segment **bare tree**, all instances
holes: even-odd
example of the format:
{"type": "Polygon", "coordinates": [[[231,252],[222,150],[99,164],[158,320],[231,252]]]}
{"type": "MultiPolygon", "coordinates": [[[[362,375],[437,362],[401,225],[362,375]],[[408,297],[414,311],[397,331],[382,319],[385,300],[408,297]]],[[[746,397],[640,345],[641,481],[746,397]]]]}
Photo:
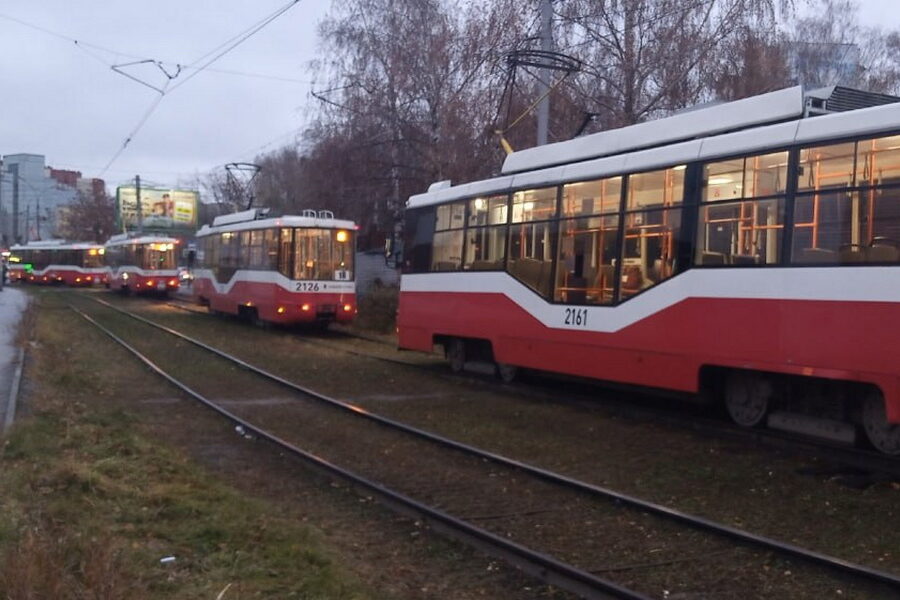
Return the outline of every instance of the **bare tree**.
{"type": "Polygon", "coordinates": [[[91,193],[78,192],[75,202],[66,208],[58,228],[59,235],[66,239],[82,241],[104,242],[111,236],[116,233],[115,224],[116,220],[114,199],[102,191],[96,190],[91,193]]]}
{"type": "Polygon", "coordinates": [[[640,122],[711,98],[708,71],[719,47],[748,31],[775,32],[778,0],[572,0],[560,6],[559,17],[563,25],[565,50],[579,57],[587,66],[574,87],[590,111],[600,113],[602,127],[619,126],[640,122]]]}
{"type": "Polygon", "coordinates": [[[817,0],[807,15],[797,20],[786,34],[786,45],[789,64],[794,78],[799,83],[810,85],[841,85],[880,92],[893,93],[900,91],[900,34],[862,26],[858,23],[858,4],[852,0],[817,0]]]}
{"type": "MultiPolygon", "coordinates": [[[[522,31],[526,14],[514,0],[496,0],[486,3],[451,0],[340,0],[320,31],[328,59],[319,63],[317,73],[328,80],[328,90],[317,95],[323,102],[319,123],[309,131],[307,142],[317,145],[325,143],[345,149],[344,179],[353,200],[367,203],[367,224],[382,231],[390,231],[406,198],[436,179],[484,176],[499,165],[501,157],[491,128],[501,87],[503,57],[522,31]],[[355,185],[361,172],[368,185],[355,185]]],[[[328,149],[309,157],[315,162],[334,156],[328,149]]]]}

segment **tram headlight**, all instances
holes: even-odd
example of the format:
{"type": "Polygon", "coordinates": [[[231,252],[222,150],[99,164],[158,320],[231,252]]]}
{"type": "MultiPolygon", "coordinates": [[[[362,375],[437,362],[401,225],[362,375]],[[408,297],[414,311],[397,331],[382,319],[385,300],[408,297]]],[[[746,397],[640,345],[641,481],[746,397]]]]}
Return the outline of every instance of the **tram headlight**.
{"type": "Polygon", "coordinates": [[[309,303],[305,303],[300,306],[301,311],[306,312],[310,311],[311,310],[311,306],[309,303]]]}
{"type": "Polygon", "coordinates": [[[348,241],[349,237],[349,233],[345,230],[338,230],[335,238],[337,242],[344,243],[348,241]]]}
{"type": "Polygon", "coordinates": [[[346,312],[351,312],[353,307],[352,306],[351,304],[344,304],[343,306],[343,310],[346,312]]]}

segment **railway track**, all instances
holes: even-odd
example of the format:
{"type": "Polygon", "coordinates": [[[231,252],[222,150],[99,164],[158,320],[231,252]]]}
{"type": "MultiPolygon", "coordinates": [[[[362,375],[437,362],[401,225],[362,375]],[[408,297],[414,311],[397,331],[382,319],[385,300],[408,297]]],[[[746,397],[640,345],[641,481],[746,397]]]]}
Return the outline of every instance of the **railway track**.
{"type": "MultiPolygon", "coordinates": [[[[610,388],[582,381],[571,381],[570,389],[562,398],[556,389],[561,379],[550,376],[539,376],[529,385],[514,383],[505,385],[517,394],[565,404],[577,403],[588,410],[594,410],[597,405],[597,389],[603,389],[603,408],[612,410],[619,416],[648,420],[690,430],[710,437],[766,447],[799,454],[816,461],[817,465],[809,471],[845,475],[848,484],[861,487],[878,481],[900,479],[900,459],[862,448],[766,428],[747,429],[736,426],[722,418],[717,418],[685,402],[679,402],[677,409],[631,389],[623,390],[624,399],[608,393],[610,388]],[[572,391],[571,388],[582,389],[591,388],[583,392],[572,391]]],[[[342,346],[329,340],[323,340],[321,335],[296,337],[299,342],[318,346],[350,355],[441,375],[454,380],[483,385],[485,378],[436,372],[435,365],[440,363],[425,364],[388,357],[380,354],[342,346]]],[[[375,344],[386,345],[382,340],[343,331],[330,331],[328,335],[361,340],[375,344]]],[[[169,301],[169,305],[179,309],[204,315],[208,312],[182,301],[169,301]]]]}
{"type": "MultiPolygon", "coordinates": [[[[433,523],[439,528],[503,557],[523,570],[583,596],[625,598],[667,595],[652,582],[673,577],[672,566],[688,574],[688,580],[668,586],[690,592],[690,572],[714,556],[726,556],[742,564],[757,565],[749,571],[756,572],[774,557],[791,562],[795,573],[805,573],[814,581],[820,581],[823,570],[845,587],[848,576],[857,585],[879,587],[875,594],[900,591],[900,577],[684,513],[628,495],[586,483],[448,439],[365,411],[360,407],[328,397],[267,372],[190,337],[98,299],[91,298],[115,314],[168,335],[299,394],[358,422],[378,423],[380,431],[367,430],[352,439],[403,435],[399,440],[383,440],[382,450],[413,445],[415,472],[399,481],[382,471],[353,484],[383,492],[377,494],[386,503],[433,523]],[[631,564],[596,565],[596,560],[613,561],[620,550],[629,556],[640,555],[635,540],[604,539],[605,524],[624,518],[634,524],[634,538],[670,539],[661,544],[666,551],[687,546],[695,552],[631,564]],[[591,572],[632,573],[615,582],[597,577],[591,572]],[[453,464],[451,471],[428,471],[428,465],[453,464]],[[446,481],[465,482],[464,491],[447,489],[446,481]],[[493,545],[511,538],[520,540],[501,550],[493,545]],[[584,531],[577,523],[602,524],[593,531],[584,531]],[[490,530],[471,525],[474,520],[493,524],[490,530]],[[568,533],[560,537],[545,534],[556,530],[568,533]],[[490,472],[485,476],[484,465],[490,463],[490,472]],[[426,500],[412,500],[411,496],[425,496],[426,500]],[[495,489],[499,478],[504,492],[495,489]],[[634,577],[633,571],[640,571],[644,577],[634,577]],[[450,517],[449,512],[469,518],[450,517]],[[448,512],[432,508],[437,504],[448,512]],[[439,448],[439,457],[431,456],[439,448]],[[664,572],[654,572],[654,565],[664,572]]],[[[126,346],[156,372],[235,423],[276,444],[288,444],[288,451],[311,460],[323,455],[321,449],[305,453],[286,439],[286,434],[275,433],[222,406],[173,377],[134,348],[126,346]]],[[[689,597],[744,598],[747,591],[726,590],[710,595],[689,597]]],[[[344,478],[350,475],[346,470],[328,462],[316,466],[344,478]]],[[[763,584],[742,571],[733,576],[751,588],[763,584]]],[[[105,327],[105,332],[125,346],[126,342],[105,327]]],[[[97,321],[82,312],[83,316],[99,327],[97,321]]]]}

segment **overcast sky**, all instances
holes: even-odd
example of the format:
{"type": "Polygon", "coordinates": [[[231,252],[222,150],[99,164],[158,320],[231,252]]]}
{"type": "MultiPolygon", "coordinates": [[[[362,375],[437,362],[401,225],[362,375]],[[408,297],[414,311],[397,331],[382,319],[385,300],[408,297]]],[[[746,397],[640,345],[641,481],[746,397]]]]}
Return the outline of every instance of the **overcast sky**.
{"type": "MultiPolygon", "coordinates": [[[[289,0],[158,0],[142,3],[107,0],[0,0],[0,155],[22,152],[44,154],[52,167],[78,169],[86,176],[99,176],[156,97],[158,93],[113,71],[110,66],[145,57],[173,63],[189,64],[287,4],[289,0]],[[12,21],[10,17],[62,35],[123,53],[119,56],[66,40],[12,21]]],[[[251,160],[260,149],[270,149],[289,140],[306,119],[310,76],[306,67],[316,52],[316,26],[331,5],[327,0],[303,0],[217,62],[165,96],[152,116],[103,176],[112,187],[138,173],[150,181],[173,184],[186,177],[232,161],[251,160]],[[221,69],[295,81],[221,73],[221,69]]],[[[167,78],[152,64],[122,68],[131,74],[161,87],[167,78]]],[[[169,83],[171,88],[193,72],[188,69],[169,83]]]]}
{"type": "MultiPolygon", "coordinates": [[[[157,96],[156,92],[113,71],[109,65],[134,61],[136,56],[187,65],[287,4],[288,0],[158,0],[151,3],[115,0],[0,0],[0,155],[25,152],[45,154],[49,165],[82,171],[85,176],[103,176],[112,188],[139,173],[149,182],[175,184],[229,162],[251,160],[261,150],[271,150],[288,141],[308,118],[310,75],[306,67],[317,55],[316,25],[328,11],[330,0],[300,0],[294,7],[204,71],[164,97],[142,129],[108,169],[104,169],[157,96]],[[80,47],[65,38],[73,38],[122,53],[117,55],[88,46],[80,47]],[[30,28],[9,18],[21,20],[57,35],[30,28]],[[244,72],[258,77],[225,73],[221,70],[244,72]]],[[[863,23],[899,28],[898,0],[861,0],[863,23]]],[[[128,73],[161,87],[167,78],[152,65],[123,67],[128,73]]],[[[186,70],[169,83],[172,88],[194,71],[186,70]]]]}

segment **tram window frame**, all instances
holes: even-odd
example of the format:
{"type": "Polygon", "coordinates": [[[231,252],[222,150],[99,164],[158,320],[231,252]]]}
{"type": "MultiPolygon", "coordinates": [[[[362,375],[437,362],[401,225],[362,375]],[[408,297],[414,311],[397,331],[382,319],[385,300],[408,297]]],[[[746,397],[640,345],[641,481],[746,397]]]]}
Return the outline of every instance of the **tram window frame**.
{"type": "Polygon", "coordinates": [[[554,284],[554,302],[565,304],[609,305],[615,304],[615,268],[620,252],[619,242],[621,215],[618,211],[611,213],[559,219],[556,261],[556,276],[554,284]],[[589,243],[579,241],[586,234],[591,237],[589,243]],[[578,253],[579,245],[586,251],[578,253]],[[608,247],[611,251],[605,252],[608,247]]]}
{"type": "Polygon", "coordinates": [[[264,253],[265,230],[261,229],[254,229],[249,231],[249,253],[248,268],[255,270],[265,269],[264,253]]]}
{"type": "Polygon", "coordinates": [[[497,194],[467,199],[467,215],[465,233],[463,243],[463,270],[472,271],[503,271],[506,265],[510,208],[509,201],[509,194],[497,194]]]}
{"type": "Polygon", "coordinates": [[[239,241],[238,268],[241,269],[247,269],[250,265],[251,243],[251,231],[247,230],[242,230],[237,232],[239,241]]]}
{"type": "Polygon", "coordinates": [[[900,262],[900,134],[869,136],[827,144],[817,144],[799,149],[810,171],[821,168],[820,161],[827,165],[836,159],[828,158],[815,162],[808,157],[819,151],[827,151],[832,155],[840,148],[845,167],[843,180],[829,186],[815,185],[799,186],[801,177],[810,175],[798,169],[798,190],[794,197],[789,264],[794,266],[851,265],[894,265],[900,262]]]}
{"type": "Polygon", "coordinates": [[[461,200],[436,206],[434,216],[434,231],[431,243],[430,272],[460,271],[462,267],[464,248],[467,200],[461,200]]]}
{"type": "Polygon", "coordinates": [[[412,208],[407,210],[404,216],[404,235],[402,265],[402,271],[406,274],[428,273],[430,271],[435,219],[435,206],[431,205],[418,208],[412,208]]]}
{"type": "Polygon", "coordinates": [[[263,258],[262,269],[270,271],[278,271],[279,249],[279,232],[278,228],[270,228],[263,229],[263,258]]]}
{"type": "Polygon", "coordinates": [[[278,243],[279,243],[278,266],[278,271],[283,275],[289,279],[293,279],[294,236],[292,227],[284,227],[279,230],[278,243]]]}
{"type": "Polygon", "coordinates": [[[545,299],[552,299],[554,292],[557,247],[559,234],[558,225],[559,203],[562,185],[554,185],[513,191],[510,200],[510,222],[507,235],[506,272],[545,299]],[[536,220],[535,215],[544,213],[544,218],[536,220]],[[539,260],[533,256],[539,253],[545,258],[539,260]],[[529,208],[528,203],[534,203],[529,208]]]}
{"type": "Polygon", "coordinates": [[[625,181],[625,196],[621,216],[619,250],[616,263],[618,276],[615,287],[616,304],[626,301],[668,280],[681,271],[677,262],[682,246],[686,241],[683,217],[685,202],[687,164],[680,164],[661,169],[629,174],[625,181]],[[649,246],[658,240],[659,246],[658,256],[648,256],[649,246]],[[641,185],[645,179],[648,185],[641,185]]]}
{"type": "Polygon", "coordinates": [[[770,267],[781,265],[789,226],[790,208],[793,197],[791,192],[792,155],[790,150],[782,148],[738,156],[721,158],[701,163],[703,178],[700,189],[693,248],[692,266],[703,268],[737,268],[770,267]],[[759,173],[767,174],[776,183],[762,190],[758,180],[748,183],[748,178],[757,177],[759,173]],[[732,194],[710,194],[710,189],[732,189],[732,194]],[[741,165],[740,171],[726,171],[718,167],[741,165]],[[737,208],[737,216],[727,216],[726,210],[737,208]],[[723,246],[722,236],[716,234],[727,234],[729,241],[723,246]],[[730,175],[734,175],[731,181],[715,181],[730,175]],[[766,222],[759,222],[758,215],[765,215],[766,222]],[[757,166],[762,159],[768,164],[757,166]]]}

